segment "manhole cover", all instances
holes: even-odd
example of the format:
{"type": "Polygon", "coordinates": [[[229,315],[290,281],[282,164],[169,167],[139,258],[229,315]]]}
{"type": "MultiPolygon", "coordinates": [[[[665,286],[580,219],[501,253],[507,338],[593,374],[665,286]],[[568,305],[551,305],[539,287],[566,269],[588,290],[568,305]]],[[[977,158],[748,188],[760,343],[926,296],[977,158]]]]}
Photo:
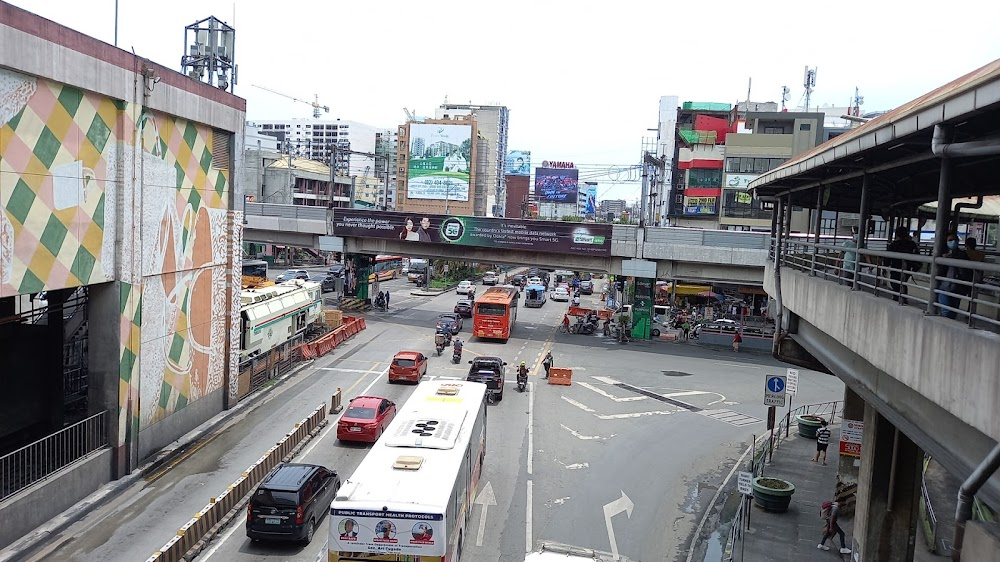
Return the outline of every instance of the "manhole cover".
{"type": "Polygon", "coordinates": [[[662,371],[663,375],[673,377],[683,377],[692,376],[692,374],[684,372],[676,371],[662,371]]]}

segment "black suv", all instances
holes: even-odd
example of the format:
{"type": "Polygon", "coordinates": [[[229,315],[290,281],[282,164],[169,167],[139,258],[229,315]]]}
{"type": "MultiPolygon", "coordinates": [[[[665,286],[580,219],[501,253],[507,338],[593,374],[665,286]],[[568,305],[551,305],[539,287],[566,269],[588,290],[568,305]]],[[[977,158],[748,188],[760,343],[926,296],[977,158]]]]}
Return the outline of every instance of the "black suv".
{"type": "Polygon", "coordinates": [[[506,376],[506,363],[500,357],[481,356],[469,361],[471,366],[467,377],[467,381],[484,383],[493,394],[496,401],[500,401],[503,397],[504,383],[506,376]]]}
{"type": "Polygon", "coordinates": [[[246,534],[252,540],[298,540],[310,542],[319,523],[326,514],[341,485],[341,480],[336,472],[319,465],[301,464],[281,464],[266,475],[252,495],[247,509],[246,534]]]}

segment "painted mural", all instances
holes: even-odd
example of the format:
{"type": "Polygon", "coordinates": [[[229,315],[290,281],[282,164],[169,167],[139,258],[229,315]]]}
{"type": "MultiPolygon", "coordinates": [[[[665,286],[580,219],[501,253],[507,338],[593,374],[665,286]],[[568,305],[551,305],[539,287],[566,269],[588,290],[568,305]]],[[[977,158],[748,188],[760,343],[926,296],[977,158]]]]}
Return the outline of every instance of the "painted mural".
{"type": "Polygon", "coordinates": [[[238,291],[226,291],[239,281],[240,218],[230,207],[228,163],[213,162],[214,131],[208,127],[54,82],[0,69],[0,297],[118,280],[121,286],[119,443],[223,387],[227,357],[239,355],[229,344],[238,340],[238,291]]]}

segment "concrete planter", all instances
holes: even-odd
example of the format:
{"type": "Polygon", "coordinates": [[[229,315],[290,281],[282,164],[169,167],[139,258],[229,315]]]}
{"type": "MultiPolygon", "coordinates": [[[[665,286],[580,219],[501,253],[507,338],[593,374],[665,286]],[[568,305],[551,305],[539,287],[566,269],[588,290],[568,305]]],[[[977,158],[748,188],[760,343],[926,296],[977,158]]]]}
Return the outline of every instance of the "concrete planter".
{"type": "Polygon", "coordinates": [[[798,435],[815,440],[817,431],[821,426],[825,419],[819,416],[809,415],[797,415],[796,420],[798,428],[798,435]]]}
{"type": "Polygon", "coordinates": [[[760,507],[768,511],[777,512],[783,512],[787,511],[791,498],[795,491],[795,486],[791,483],[781,479],[765,477],[758,477],[753,480],[752,486],[754,501],[760,507]]]}

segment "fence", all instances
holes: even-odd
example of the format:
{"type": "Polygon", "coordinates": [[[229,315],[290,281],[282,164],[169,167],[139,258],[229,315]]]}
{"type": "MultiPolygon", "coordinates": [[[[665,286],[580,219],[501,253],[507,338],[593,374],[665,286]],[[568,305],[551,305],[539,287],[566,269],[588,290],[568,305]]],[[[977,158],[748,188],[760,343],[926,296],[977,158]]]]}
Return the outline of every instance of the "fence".
{"type": "Polygon", "coordinates": [[[891,299],[902,305],[916,305],[925,309],[927,313],[961,320],[970,327],[1000,331],[1000,264],[866,249],[856,249],[826,244],[786,240],[780,263],[784,266],[884,298],[891,299]],[[845,260],[845,253],[855,253],[855,260],[845,260]]]}
{"type": "MultiPolygon", "coordinates": [[[[766,435],[759,438],[755,435],[752,443],[749,447],[750,451],[749,468],[753,478],[763,477],[765,467],[773,458],[774,451],[779,449],[781,443],[789,437],[791,424],[798,415],[813,415],[826,417],[829,423],[833,425],[838,409],[842,410],[842,401],[827,402],[803,405],[785,414],[770,435],[766,435]]],[[[749,521],[751,512],[752,496],[741,495],[740,504],[731,524],[730,531],[724,549],[724,560],[732,561],[737,547],[742,544],[744,531],[749,529],[749,521]]]]}
{"type": "Polygon", "coordinates": [[[5,455],[0,458],[0,500],[5,499],[30,486],[46,479],[62,469],[108,445],[108,411],[103,411],[5,455]]]}

